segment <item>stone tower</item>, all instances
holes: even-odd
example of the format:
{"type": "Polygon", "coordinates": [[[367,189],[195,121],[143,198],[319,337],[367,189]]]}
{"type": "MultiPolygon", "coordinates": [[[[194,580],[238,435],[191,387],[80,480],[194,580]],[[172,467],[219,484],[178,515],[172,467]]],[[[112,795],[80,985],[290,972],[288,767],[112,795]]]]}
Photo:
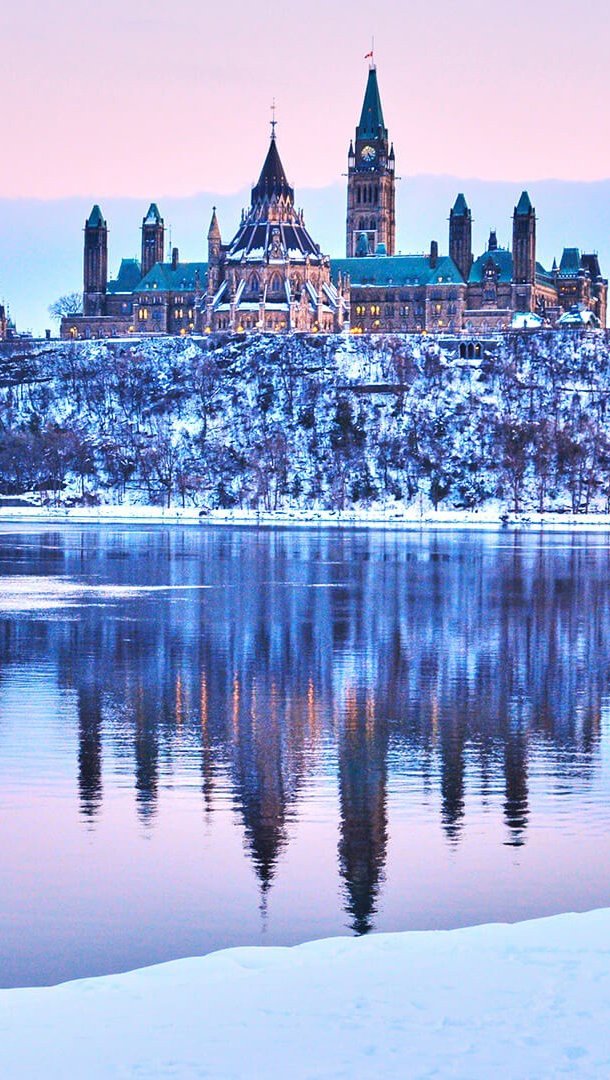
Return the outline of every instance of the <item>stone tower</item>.
{"type": "Polygon", "coordinates": [[[162,263],[164,259],[164,222],[156,204],[152,203],[142,223],[141,272],[143,278],[158,263],[162,263]]]}
{"type": "Polygon", "coordinates": [[[536,221],[535,212],[527,192],[523,191],[513,214],[513,280],[516,285],[524,284],[533,285],[535,281],[536,267],[536,221]]]}
{"type": "Polygon", "coordinates": [[[454,205],[450,212],[449,225],[449,253],[450,257],[458,268],[464,280],[468,280],[473,261],[472,246],[472,216],[471,211],[466,202],[464,195],[460,193],[457,197],[454,205]]]}
{"type": "Polygon", "coordinates": [[[220,265],[222,250],[222,242],[221,233],[216,212],[216,207],[214,206],[211,220],[207,236],[208,248],[208,291],[212,297],[218,288],[220,269],[220,265]]]}
{"type": "Polygon", "coordinates": [[[378,253],[393,255],[395,250],[395,163],[393,146],[388,144],[388,132],[385,127],[375,65],[371,62],[360,120],[355,132],[355,143],[350,143],[348,158],[348,174],[346,244],[347,257],[378,253]]]}
{"type": "Polygon", "coordinates": [[[83,314],[90,316],[102,316],[105,312],[105,302],[108,278],[107,257],[107,241],[108,235],[107,224],[102,215],[100,208],[96,203],[93,208],[85,224],[84,237],[84,281],[83,314]]]}

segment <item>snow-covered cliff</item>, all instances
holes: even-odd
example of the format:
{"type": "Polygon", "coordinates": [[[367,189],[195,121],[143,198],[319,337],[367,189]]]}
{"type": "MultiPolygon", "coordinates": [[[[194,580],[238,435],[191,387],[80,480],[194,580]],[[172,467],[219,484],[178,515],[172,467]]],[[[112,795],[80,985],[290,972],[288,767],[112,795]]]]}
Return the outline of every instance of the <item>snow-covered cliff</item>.
{"type": "Polygon", "coordinates": [[[444,508],[472,508],[498,501],[510,509],[607,510],[610,500],[610,342],[605,333],[516,333],[482,343],[474,357],[460,356],[460,343],[423,337],[222,337],[74,343],[17,343],[0,348],[0,492],[5,495],[36,491],[46,500],[156,503],[218,507],[296,508],[410,504],[421,499],[444,508]]]}

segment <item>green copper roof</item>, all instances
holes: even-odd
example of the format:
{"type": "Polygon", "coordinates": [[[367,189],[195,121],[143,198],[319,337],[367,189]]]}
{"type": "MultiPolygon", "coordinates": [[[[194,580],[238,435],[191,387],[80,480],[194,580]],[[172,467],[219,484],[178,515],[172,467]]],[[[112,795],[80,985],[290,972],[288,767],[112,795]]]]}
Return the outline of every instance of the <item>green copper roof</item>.
{"type": "Polygon", "coordinates": [[[581,268],[581,261],[580,250],[577,248],[564,248],[561,258],[559,272],[561,275],[572,276],[577,274],[581,268]]]}
{"type": "Polygon", "coordinates": [[[331,260],[332,277],[335,281],[339,273],[350,276],[351,286],[390,286],[444,284],[458,284],[464,281],[454,262],[447,256],[438,256],[435,267],[431,267],[429,257],[425,255],[384,256],[380,255],[331,260]]]}
{"type": "MultiPolygon", "coordinates": [[[[501,248],[489,249],[477,258],[473,263],[468,280],[470,284],[482,283],[484,276],[485,265],[491,259],[498,271],[498,283],[511,283],[513,276],[513,259],[512,254],[509,250],[501,248]]],[[[541,263],[536,262],[536,281],[541,284],[553,285],[552,275],[545,269],[541,263]]]]}
{"type": "Polygon", "coordinates": [[[463,193],[459,193],[452,209],[452,215],[460,217],[465,216],[468,212],[469,209],[463,193]]]}
{"type": "Polygon", "coordinates": [[[160,214],[158,207],[156,203],[151,203],[143,222],[146,225],[155,225],[162,224],[163,220],[160,214]]]}
{"type": "Polygon", "coordinates": [[[142,280],[137,287],[137,292],[154,290],[178,292],[182,290],[193,291],[196,286],[196,278],[198,274],[200,288],[205,288],[207,272],[207,263],[201,262],[179,263],[174,270],[172,263],[157,263],[142,280]]]}
{"type": "Polygon", "coordinates": [[[377,79],[376,69],[372,67],[369,71],[367,85],[360,120],[356,133],[358,139],[378,137],[380,128],[385,130],[383,114],[377,79]]]}
{"type": "Polygon", "coordinates": [[[518,216],[526,216],[532,212],[533,208],[529,195],[527,191],[523,191],[521,195],[515,211],[518,216]]]}
{"type": "Polygon", "coordinates": [[[132,293],[137,287],[141,279],[141,268],[138,259],[122,259],[119,271],[117,278],[108,282],[107,292],[111,294],[124,293],[132,293]]]}
{"type": "Polygon", "coordinates": [[[92,209],[90,214],[86,222],[87,227],[95,228],[107,225],[104,219],[99,205],[95,204],[92,209]]]}
{"type": "Polygon", "coordinates": [[[496,248],[485,252],[474,261],[469,276],[469,283],[480,283],[484,277],[484,269],[490,259],[495,265],[498,272],[498,281],[509,283],[512,281],[513,269],[512,253],[506,249],[496,248]]]}

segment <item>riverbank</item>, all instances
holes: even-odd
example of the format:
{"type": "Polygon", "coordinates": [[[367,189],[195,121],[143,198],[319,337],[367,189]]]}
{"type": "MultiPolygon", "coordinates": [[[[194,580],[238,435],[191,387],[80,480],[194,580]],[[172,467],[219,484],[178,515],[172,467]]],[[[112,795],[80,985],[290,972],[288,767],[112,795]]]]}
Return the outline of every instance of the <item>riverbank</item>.
{"type": "Polygon", "coordinates": [[[104,505],[93,507],[74,507],[0,506],[0,523],[73,524],[176,525],[190,526],[211,525],[224,526],[312,528],[364,528],[397,530],[442,529],[479,529],[496,530],[505,526],[513,529],[571,531],[610,531],[610,513],[575,514],[564,512],[508,512],[498,503],[479,510],[452,510],[423,507],[418,505],[396,508],[356,508],[342,511],[287,509],[266,512],[250,509],[203,510],[198,507],[163,507],[144,505],[104,505]]]}
{"type": "Polygon", "coordinates": [[[35,1078],[167,1076],[186,1078],[206,1076],[219,1080],[271,1077],[312,1078],[452,1078],[456,1080],[527,1080],[576,1075],[582,1080],[610,1075],[610,1051],[606,1033],[610,996],[610,908],[584,914],[570,914],[512,925],[491,925],[446,932],[413,932],[330,939],[291,948],[239,948],[135,971],[44,988],[0,991],[0,1073],[16,1080],[35,1078]]]}

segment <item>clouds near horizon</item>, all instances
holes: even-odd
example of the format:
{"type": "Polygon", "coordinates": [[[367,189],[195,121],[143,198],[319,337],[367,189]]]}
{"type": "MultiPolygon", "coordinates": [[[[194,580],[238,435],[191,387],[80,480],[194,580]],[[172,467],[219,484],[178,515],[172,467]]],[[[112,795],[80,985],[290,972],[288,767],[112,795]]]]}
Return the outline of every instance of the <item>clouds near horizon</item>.
{"type": "Polygon", "coordinates": [[[0,197],[134,196],[152,198],[188,196],[205,190],[233,193],[254,180],[264,156],[271,99],[277,100],[281,152],[291,181],[299,187],[321,187],[337,180],[345,169],[347,147],[359,114],[366,75],[365,55],[373,33],[385,118],[396,147],[398,172],[406,176],[434,173],[509,180],[548,178],[591,180],[610,176],[609,150],[605,136],[609,78],[606,60],[607,7],[599,0],[581,6],[573,0],[514,0],[510,6],[495,0],[437,0],[437,4],[412,6],[381,0],[373,7],[359,0],[268,8],[237,0],[229,7],[184,0],[168,5],[157,0],[109,1],[95,9],[72,0],[7,0],[0,13],[0,35],[3,45],[0,92],[7,128],[1,151],[0,197]]]}

